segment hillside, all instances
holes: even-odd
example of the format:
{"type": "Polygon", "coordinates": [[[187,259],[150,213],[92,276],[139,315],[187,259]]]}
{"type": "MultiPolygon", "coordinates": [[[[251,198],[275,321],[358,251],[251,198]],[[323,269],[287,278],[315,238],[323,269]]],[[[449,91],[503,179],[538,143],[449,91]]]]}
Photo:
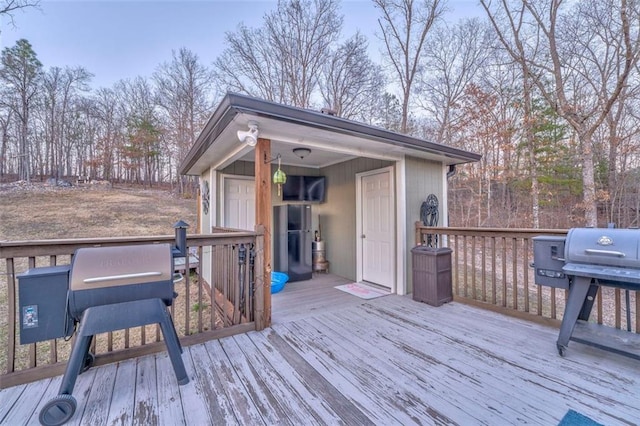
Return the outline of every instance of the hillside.
{"type": "Polygon", "coordinates": [[[195,232],[196,216],[196,199],[183,199],[165,190],[143,189],[141,187],[81,186],[67,188],[51,187],[40,184],[14,184],[0,185],[0,240],[22,240],[125,236],[169,235],[173,233],[172,224],[181,219],[191,224],[190,233],[195,232]]]}

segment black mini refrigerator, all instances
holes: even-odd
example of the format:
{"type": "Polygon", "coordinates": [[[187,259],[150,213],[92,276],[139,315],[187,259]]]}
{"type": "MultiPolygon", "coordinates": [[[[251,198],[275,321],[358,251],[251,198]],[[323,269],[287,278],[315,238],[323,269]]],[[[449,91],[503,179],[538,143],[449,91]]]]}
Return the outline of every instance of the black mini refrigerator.
{"type": "Polygon", "coordinates": [[[289,281],[297,281],[308,280],[312,278],[312,242],[311,221],[311,205],[291,204],[290,205],[274,206],[274,271],[286,273],[289,277],[289,281]]]}

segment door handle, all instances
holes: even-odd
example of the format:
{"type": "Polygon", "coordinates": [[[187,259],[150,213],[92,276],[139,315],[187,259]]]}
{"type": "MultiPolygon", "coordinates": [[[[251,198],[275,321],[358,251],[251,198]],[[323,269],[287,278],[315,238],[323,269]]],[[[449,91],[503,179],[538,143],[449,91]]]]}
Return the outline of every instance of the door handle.
{"type": "Polygon", "coordinates": [[[361,238],[365,239],[363,238],[366,238],[366,236],[367,235],[363,234],[362,233],[361,238]]]}

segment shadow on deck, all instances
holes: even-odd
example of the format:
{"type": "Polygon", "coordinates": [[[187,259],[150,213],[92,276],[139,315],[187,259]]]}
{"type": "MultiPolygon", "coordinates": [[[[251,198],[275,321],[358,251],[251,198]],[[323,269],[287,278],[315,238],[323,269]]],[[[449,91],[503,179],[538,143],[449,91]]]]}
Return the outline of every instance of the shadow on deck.
{"type": "MultiPolygon", "coordinates": [[[[347,282],[331,275],[320,275],[313,281],[287,284],[287,288],[273,297],[273,326],[263,331],[238,335],[184,348],[183,356],[191,381],[188,385],[178,386],[166,352],[90,369],[79,377],[74,393],[79,407],[69,424],[307,424],[486,424],[491,425],[514,424],[556,425],[570,408],[606,425],[635,424],[639,421],[640,369],[637,361],[571,342],[566,359],[558,356],[554,347],[558,330],[454,302],[437,308],[395,295],[365,301],[332,288],[347,282]]],[[[40,407],[58,392],[61,376],[0,391],[0,423],[5,424],[36,424],[40,407]]]]}

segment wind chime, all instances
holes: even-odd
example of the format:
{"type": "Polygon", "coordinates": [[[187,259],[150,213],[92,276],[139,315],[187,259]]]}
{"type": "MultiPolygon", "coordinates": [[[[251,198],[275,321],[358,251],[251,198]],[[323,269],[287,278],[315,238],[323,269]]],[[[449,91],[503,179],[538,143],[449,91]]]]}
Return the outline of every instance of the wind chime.
{"type": "Polygon", "coordinates": [[[281,170],[281,159],[280,155],[277,156],[278,162],[278,168],[275,172],[273,176],[273,184],[277,184],[278,192],[278,196],[281,196],[281,191],[282,185],[286,183],[287,176],[286,176],[285,172],[281,170]]]}

